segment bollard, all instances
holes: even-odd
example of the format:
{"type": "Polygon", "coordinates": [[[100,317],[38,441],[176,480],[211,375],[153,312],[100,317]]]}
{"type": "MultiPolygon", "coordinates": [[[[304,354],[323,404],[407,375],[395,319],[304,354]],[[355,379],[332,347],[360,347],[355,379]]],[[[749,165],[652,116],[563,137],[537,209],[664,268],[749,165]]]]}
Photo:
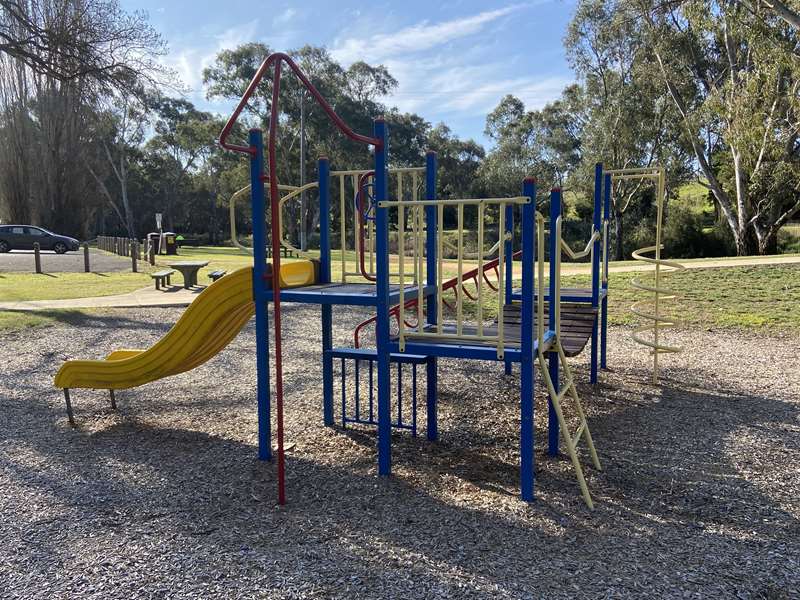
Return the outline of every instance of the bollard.
{"type": "Polygon", "coordinates": [[[133,274],[138,272],[137,266],[138,254],[138,242],[132,239],[132,250],[130,253],[131,257],[132,269],[133,274]]]}
{"type": "Polygon", "coordinates": [[[40,250],[40,244],[37,242],[35,242],[34,245],[35,270],[38,275],[42,273],[41,265],[40,250]]]}
{"type": "Polygon", "coordinates": [[[155,248],[154,244],[150,243],[149,248],[149,262],[151,266],[155,266],[155,248]]]}
{"type": "Polygon", "coordinates": [[[85,242],[83,245],[84,263],[84,272],[90,272],[90,267],[89,248],[88,243],[85,242]]]}

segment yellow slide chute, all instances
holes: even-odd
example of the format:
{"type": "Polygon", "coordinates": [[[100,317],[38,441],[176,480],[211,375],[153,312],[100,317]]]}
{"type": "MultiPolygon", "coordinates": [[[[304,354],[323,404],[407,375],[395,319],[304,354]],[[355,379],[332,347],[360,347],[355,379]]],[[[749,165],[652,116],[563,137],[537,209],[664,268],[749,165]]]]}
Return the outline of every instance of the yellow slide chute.
{"type": "MultiPolygon", "coordinates": [[[[148,350],[123,349],[112,352],[103,360],[73,360],[65,362],[55,376],[54,385],[61,388],[127,389],[190,370],[206,362],[229,344],[255,313],[252,284],[253,273],[252,266],[238,270],[214,282],[196,298],[166,335],[148,350]]],[[[297,261],[281,265],[281,287],[297,287],[315,283],[317,268],[313,261],[297,261]]]]}

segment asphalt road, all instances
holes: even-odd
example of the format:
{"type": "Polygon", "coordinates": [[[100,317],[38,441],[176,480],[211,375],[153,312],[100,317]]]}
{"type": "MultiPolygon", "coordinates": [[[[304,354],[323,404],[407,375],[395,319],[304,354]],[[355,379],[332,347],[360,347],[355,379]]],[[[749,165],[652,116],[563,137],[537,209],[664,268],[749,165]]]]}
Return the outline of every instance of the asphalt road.
{"type": "MultiPolygon", "coordinates": [[[[84,272],[84,266],[83,249],[79,251],[58,255],[51,251],[41,251],[41,257],[42,271],[55,273],[62,272],[84,272]]],[[[109,272],[131,270],[131,258],[121,257],[90,249],[90,269],[94,272],[109,272]]],[[[0,272],[35,272],[33,251],[16,250],[6,253],[0,253],[0,272]]]]}

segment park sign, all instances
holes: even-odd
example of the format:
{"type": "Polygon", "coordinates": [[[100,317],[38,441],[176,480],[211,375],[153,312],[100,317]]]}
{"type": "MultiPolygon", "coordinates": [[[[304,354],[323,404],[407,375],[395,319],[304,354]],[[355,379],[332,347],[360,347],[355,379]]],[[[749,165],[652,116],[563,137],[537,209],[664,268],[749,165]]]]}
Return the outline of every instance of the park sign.
{"type": "Polygon", "coordinates": [[[156,227],[156,228],[160,230],[161,229],[162,219],[162,213],[155,213],[156,227]]]}

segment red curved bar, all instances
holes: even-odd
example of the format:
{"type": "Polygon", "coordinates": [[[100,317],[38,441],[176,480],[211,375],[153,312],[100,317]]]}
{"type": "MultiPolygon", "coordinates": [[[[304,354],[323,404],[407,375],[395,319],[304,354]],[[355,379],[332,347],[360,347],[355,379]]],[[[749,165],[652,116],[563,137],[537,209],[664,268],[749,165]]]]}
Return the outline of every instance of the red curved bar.
{"type": "MultiPolygon", "coordinates": [[[[223,128],[220,135],[219,142],[221,146],[227,149],[252,155],[253,150],[249,146],[245,146],[228,143],[227,139],[238,118],[262,79],[268,68],[274,63],[285,62],[290,68],[342,133],[350,139],[379,148],[382,146],[382,140],[356,133],[339,117],[290,56],[284,53],[277,52],[269,55],[261,64],[236,107],[223,128]]],[[[279,81],[272,83],[277,90],[280,86],[279,81]]],[[[271,110],[276,112],[277,105],[273,104],[271,110]]],[[[270,129],[270,137],[272,137],[272,123],[270,129]]]]}
{"type": "MultiPolygon", "coordinates": [[[[462,275],[462,284],[461,288],[468,297],[472,298],[463,283],[471,280],[475,282],[477,287],[478,277],[482,277],[493,291],[499,290],[488,278],[486,274],[488,271],[493,270],[499,279],[499,257],[484,264],[482,269],[475,268],[462,275]]],[[[377,320],[377,316],[374,316],[358,324],[354,331],[354,344],[356,348],[360,347],[360,333],[363,328],[377,320]]],[[[459,293],[457,289],[458,283],[458,278],[456,277],[442,283],[442,292],[448,291],[454,288],[457,298],[459,293]]],[[[405,302],[405,308],[409,309],[416,306],[417,299],[415,298],[405,302]]],[[[399,305],[395,305],[390,311],[390,316],[394,316],[399,319],[399,305]]],[[[454,311],[454,307],[446,300],[442,297],[442,302],[449,310],[454,311]]],[[[522,254],[521,250],[512,253],[512,260],[520,258],[522,254]]]]}

